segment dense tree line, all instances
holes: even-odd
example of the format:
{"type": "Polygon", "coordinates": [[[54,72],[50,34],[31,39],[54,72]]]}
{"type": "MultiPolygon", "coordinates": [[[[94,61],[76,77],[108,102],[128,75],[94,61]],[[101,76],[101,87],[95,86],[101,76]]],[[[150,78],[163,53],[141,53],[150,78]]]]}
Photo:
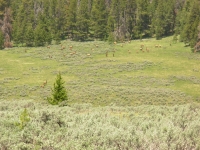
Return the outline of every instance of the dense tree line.
{"type": "Polygon", "coordinates": [[[2,42],[1,37],[7,40],[2,47],[9,47],[8,41],[11,40],[17,45],[36,46],[42,46],[46,44],[50,44],[53,40],[57,43],[63,39],[69,38],[73,40],[81,41],[99,39],[97,40],[119,41],[144,38],[149,37],[155,37],[160,40],[163,36],[174,35],[174,40],[177,40],[178,35],[180,35],[179,40],[184,42],[192,47],[194,47],[200,40],[200,0],[119,0],[13,0],[12,2],[7,0],[0,0],[0,27],[7,26],[8,30],[6,31],[2,29],[0,35],[0,43],[2,42]],[[9,22],[5,23],[6,15],[9,22]],[[12,16],[8,19],[8,14],[12,16]],[[8,24],[12,24],[12,26],[8,27],[8,24]]]}

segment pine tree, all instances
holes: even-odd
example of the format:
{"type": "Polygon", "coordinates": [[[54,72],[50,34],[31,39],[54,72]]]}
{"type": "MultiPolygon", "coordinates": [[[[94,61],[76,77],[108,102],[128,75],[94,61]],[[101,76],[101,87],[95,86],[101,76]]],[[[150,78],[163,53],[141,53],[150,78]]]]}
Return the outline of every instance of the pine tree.
{"type": "Polygon", "coordinates": [[[29,46],[27,47],[32,46],[34,45],[34,30],[31,23],[30,23],[28,24],[27,24],[24,35],[24,41],[26,44],[26,46],[29,46]]]}
{"type": "Polygon", "coordinates": [[[55,105],[59,104],[64,101],[67,101],[68,99],[67,93],[65,88],[64,85],[65,81],[64,83],[62,76],[61,78],[61,73],[59,72],[58,76],[57,74],[56,83],[55,81],[54,86],[52,90],[52,97],[48,97],[47,99],[50,104],[55,105]]]}
{"type": "Polygon", "coordinates": [[[136,19],[135,17],[136,21],[135,23],[134,32],[135,38],[142,38],[144,36],[148,36],[149,34],[148,30],[149,30],[150,21],[148,11],[148,5],[149,1],[147,0],[137,0],[136,2],[137,6],[136,11],[136,19]]]}
{"type": "MultiPolygon", "coordinates": [[[[49,29],[47,30],[51,31],[52,37],[56,42],[57,44],[60,43],[61,40],[65,38],[66,18],[67,11],[66,13],[67,5],[66,0],[53,0],[55,1],[51,1],[50,5],[49,12],[51,15],[50,17],[49,14],[44,14],[44,18],[48,18],[45,16],[49,16],[49,20],[45,19],[45,24],[49,29]]],[[[48,5],[45,7],[49,7],[48,5]]]]}
{"type": "Polygon", "coordinates": [[[4,47],[4,37],[2,31],[0,29],[0,49],[3,49],[4,47]]]}
{"type": "Polygon", "coordinates": [[[84,41],[88,38],[89,30],[90,19],[89,16],[88,0],[81,0],[78,6],[76,20],[76,31],[74,32],[76,40],[84,41]]]}
{"type": "Polygon", "coordinates": [[[176,26],[175,28],[177,36],[179,33],[180,35],[180,41],[188,44],[187,36],[188,36],[186,31],[187,19],[189,16],[189,14],[191,10],[191,5],[192,5],[190,0],[186,0],[183,6],[183,7],[178,13],[176,20],[176,26]]]}
{"type": "Polygon", "coordinates": [[[127,0],[126,3],[126,10],[125,12],[126,16],[127,32],[128,36],[127,37],[129,40],[132,39],[134,26],[134,22],[135,18],[134,17],[136,14],[136,1],[134,0],[127,0]]]}
{"type": "Polygon", "coordinates": [[[164,11],[164,0],[162,0],[158,2],[158,4],[157,8],[155,12],[155,15],[153,19],[153,27],[156,35],[156,39],[161,39],[164,34],[164,20],[163,22],[164,18],[164,14],[163,9],[164,11]]]}
{"type": "Polygon", "coordinates": [[[35,46],[44,46],[46,41],[46,37],[45,32],[43,28],[42,24],[38,24],[34,31],[34,40],[35,46]]]}
{"type": "Polygon", "coordinates": [[[200,20],[199,13],[200,15],[200,2],[198,0],[194,0],[194,1],[191,7],[189,15],[186,21],[186,23],[182,31],[181,32],[181,38],[184,42],[184,43],[188,44],[192,47],[194,47],[197,42],[198,38],[198,27],[200,20]]]}
{"type": "Polygon", "coordinates": [[[69,37],[73,39],[74,37],[74,32],[76,29],[76,19],[77,13],[76,15],[77,9],[77,0],[70,0],[70,3],[68,4],[67,15],[67,21],[66,26],[69,37]]]}
{"type": "Polygon", "coordinates": [[[32,25],[33,31],[36,24],[35,18],[34,15],[34,4],[32,0],[27,0],[19,1],[21,0],[16,0],[12,2],[13,18],[13,32],[12,36],[15,44],[22,44],[22,46],[25,42],[28,47],[29,43],[31,45],[32,41],[34,38],[29,42],[27,38],[27,37],[31,38],[32,36],[32,32],[35,32],[30,30],[32,25]],[[28,36],[29,32],[31,33],[31,37],[28,36]]]}
{"type": "Polygon", "coordinates": [[[4,15],[4,11],[7,6],[7,0],[0,0],[0,19],[2,19],[4,15]]]}
{"type": "Polygon", "coordinates": [[[101,0],[96,0],[93,2],[93,6],[91,14],[92,14],[91,19],[92,20],[91,25],[91,29],[93,32],[93,34],[95,38],[100,38],[98,39],[103,40],[106,36],[107,38],[107,32],[106,28],[107,24],[107,14],[105,2],[101,0]]]}

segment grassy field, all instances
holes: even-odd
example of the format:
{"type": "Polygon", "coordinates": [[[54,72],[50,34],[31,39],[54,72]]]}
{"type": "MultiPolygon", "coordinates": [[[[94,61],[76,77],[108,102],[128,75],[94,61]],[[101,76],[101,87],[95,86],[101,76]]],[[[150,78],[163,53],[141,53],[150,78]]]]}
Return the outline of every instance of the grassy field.
{"type": "Polygon", "coordinates": [[[183,43],[172,43],[172,37],[168,37],[161,40],[149,39],[138,40],[124,43],[109,44],[105,42],[96,41],[79,43],[81,42],[65,41],[61,43],[65,48],[61,50],[61,45],[50,45],[50,48],[45,47],[29,48],[23,47],[8,49],[0,51],[0,143],[0,149],[27,150],[111,150],[164,150],[168,149],[183,150],[200,149],[200,95],[199,91],[200,87],[200,67],[199,65],[200,57],[199,53],[194,54],[189,47],[185,47],[183,43]],[[69,100],[69,105],[64,107],[52,106],[46,102],[46,98],[50,95],[57,73],[61,72],[63,78],[67,89],[69,100]],[[42,87],[43,83],[47,80],[47,85],[42,87]],[[27,115],[25,112],[26,107],[27,115]]]}
{"type": "Polygon", "coordinates": [[[200,101],[200,93],[198,92],[200,88],[200,66],[198,65],[200,58],[200,54],[196,54],[192,53],[189,47],[184,47],[184,43],[172,43],[172,37],[168,37],[158,41],[154,39],[147,39],[123,43],[111,44],[104,42],[96,41],[83,43],[70,41],[62,41],[62,45],[67,48],[61,50],[61,45],[51,45],[50,49],[46,47],[32,48],[14,48],[0,51],[0,99],[12,100],[23,99],[42,101],[50,94],[57,73],[60,71],[66,83],[70,103],[90,103],[94,106],[105,106],[109,105],[126,106],[133,106],[145,104],[162,105],[184,104],[189,102],[200,101]],[[48,83],[47,86],[43,88],[40,87],[46,79],[48,83]],[[140,50],[142,44],[144,46],[143,51],[140,50]],[[155,45],[160,45],[161,47],[156,48],[155,45]],[[70,51],[69,46],[74,46],[70,51]]]}

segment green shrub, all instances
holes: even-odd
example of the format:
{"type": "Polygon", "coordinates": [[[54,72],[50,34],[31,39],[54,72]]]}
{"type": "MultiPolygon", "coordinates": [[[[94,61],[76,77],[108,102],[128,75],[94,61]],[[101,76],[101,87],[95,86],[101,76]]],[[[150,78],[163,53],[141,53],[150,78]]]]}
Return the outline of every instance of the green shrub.
{"type": "Polygon", "coordinates": [[[56,82],[54,84],[54,88],[52,90],[52,97],[48,97],[47,99],[50,104],[55,105],[60,104],[60,103],[68,100],[68,98],[66,90],[64,86],[64,82],[65,83],[62,78],[61,75],[60,71],[58,75],[57,74],[56,82]]]}
{"type": "Polygon", "coordinates": [[[20,122],[16,123],[16,127],[17,125],[20,129],[24,129],[24,128],[30,120],[30,118],[26,108],[25,108],[23,112],[21,114],[19,118],[20,120],[20,122]]]}

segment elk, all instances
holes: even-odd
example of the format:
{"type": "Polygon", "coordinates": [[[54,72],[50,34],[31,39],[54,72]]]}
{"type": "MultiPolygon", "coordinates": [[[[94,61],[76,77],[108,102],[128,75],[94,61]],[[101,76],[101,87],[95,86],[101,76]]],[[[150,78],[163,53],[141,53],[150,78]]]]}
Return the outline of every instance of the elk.
{"type": "Polygon", "coordinates": [[[108,57],[108,50],[106,53],[106,57],[108,57]]]}
{"type": "Polygon", "coordinates": [[[66,48],[66,46],[62,46],[61,49],[62,50],[66,48]]]}
{"type": "Polygon", "coordinates": [[[92,55],[88,53],[87,56],[88,56],[92,55]]]}
{"type": "Polygon", "coordinates": [[[155,48],[158,48],[160,46],[156,45],[155,44],[155,48]]]}
{"type": "Polygon", "coordinates": [[[41,86],[43,89],[47,84],[47,79],[46,82],[45,80],[41,86]]]}
{"type": "Polygon", "coordinates": [[[149,52],[149,50],[150,49],[146,48],[146,51],[149,52]]]}
{"type": "Polygon", "coordinates": [[[47,46],[48,49],[50,49],[50,46],[47,46]]]}
{"type": "Polygon", "coordinates": [[[73,47],[73,46],[68,47],[70,48],[71,51],[73,47]]]}

